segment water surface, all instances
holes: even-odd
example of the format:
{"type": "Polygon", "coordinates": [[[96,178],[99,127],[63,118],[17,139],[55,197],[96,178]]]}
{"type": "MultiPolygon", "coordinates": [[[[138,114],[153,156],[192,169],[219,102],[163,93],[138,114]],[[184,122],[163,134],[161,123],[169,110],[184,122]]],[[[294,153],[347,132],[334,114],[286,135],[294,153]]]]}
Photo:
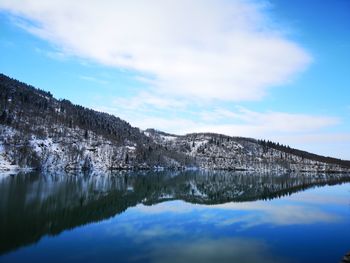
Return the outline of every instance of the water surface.
{"type": "Polygon", "coordinates": [[[340,262],[342,258],[350,249],[350,176],[342,175],[291,174],[287,175],[269,174],[254,174],[227,172],[192,172],[154,172],[122,173],[102,175],[22,174],[0,178],[0,262],[212,262],[340,262]]]}

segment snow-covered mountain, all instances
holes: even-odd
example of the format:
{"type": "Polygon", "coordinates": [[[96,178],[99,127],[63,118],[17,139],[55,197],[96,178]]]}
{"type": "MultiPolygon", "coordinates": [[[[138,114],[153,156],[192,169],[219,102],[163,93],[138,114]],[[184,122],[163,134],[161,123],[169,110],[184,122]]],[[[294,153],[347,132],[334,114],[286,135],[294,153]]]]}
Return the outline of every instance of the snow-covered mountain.
{"type": "Polygon", "coordinates": [[[229,170],[260,171],[260,172],[275,171],[284,172],[288,171],[295,172],[345,172],[349,171],[349,162],[333,158],[321,156],[283,146],[269,141],[258,140],[250,138],[234,137],[219,134],[207,133],[196,133],[179,136],[158,131],[151,129],[147,129],[144,133],[155,141],[155,142],[172,151],[182,153],[194,159],[198,167],[206,169],[229,170]]]}
{"type": "Polygon", "coordinates": [[[45,170],[67,170],[102,171],[120,169],[152,169],[168,168],[177,169],[192,168],[261,171],[279,171],[350,172],[350,162],[308,153],[270,142],[240,137],[233,137],[217,134],[204,133],[181,136],[169,134],[151,129],[143,131],[112,115],[96,111],[73,104],[66,100],[57,100],[48,92],[43,91],[0,74],[0,170],[6,170],[38,168],[45,170]]]}
{"type": "Polygon", "coordinates": [[[35,88],[0,74],[0,170],[9,170],[17,168],[25,168],[36,167],[46,170],[84,170],[89,171],[93,170],[128,169],[147,169],[158,166],[167,167],[179,167],[191,164],[187,156],[183,154],[167,150],[162,146],[156,143],[137,128],[133,127],[128,123],[112,115],[88,109],[65,100],[57,100],[49,93],[35,88]]]}

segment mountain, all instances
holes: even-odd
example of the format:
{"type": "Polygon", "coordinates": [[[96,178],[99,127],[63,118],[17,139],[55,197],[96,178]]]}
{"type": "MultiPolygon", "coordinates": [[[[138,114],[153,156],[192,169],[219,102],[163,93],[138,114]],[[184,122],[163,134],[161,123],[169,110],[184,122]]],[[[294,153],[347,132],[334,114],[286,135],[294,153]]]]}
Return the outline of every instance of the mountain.
{"type": "Polygon", "coordinates": [[[33,168],[45,170],[86,171],[103,171],[121,169],[139,169],[162,168],[182,169],[192,167],[207,169],[236,170],[263,171],[304,171],[327,172],[350,172],[350,162],[333,158],[321,156],[298,150],[267,141],[209,133],[189,134],[182,136],[169,134],[151,129],[144,131],[134,127],[125,121],[115,116],[76,105],[67,100],[57,100],[48,92],[33,87],[4,75],[0,73],[0,170],[7,170],[33,168]]]}
{"type": "Polygon", "coordinates": [[[350,162],[334,158],[322,156],[295,149],[269,141],[240,137],[233,137],[220,134],[210,133],[194,133],[180,136],[157,131],[153,129],[147,129],[144,133],[151,138],[158,144],[172,151],[182,153],[193,158],[198,167],[206,169],[231,170],[258,171],[266,172],[270,171],[315,172],[349,172],[350,162]]]}
{"type": "Polygon", "coordinates": [[[155,143],[141,131],[115,116],[85,108],[74,104],[67,100],[57,100],[48,92],[43,91],[10,78],[4,75],[0,75],[0,149],[1,154],[0,167],[39,167],[43,169],[63,169],[68,170],[81,169],[85,170],[98,169],[106,170],[111,169],[149,168],[158,165],[170,167],[177,167],[183,165],[191,165],[188,157],[180,153],[168,151],[161,145],[155,143]]]}

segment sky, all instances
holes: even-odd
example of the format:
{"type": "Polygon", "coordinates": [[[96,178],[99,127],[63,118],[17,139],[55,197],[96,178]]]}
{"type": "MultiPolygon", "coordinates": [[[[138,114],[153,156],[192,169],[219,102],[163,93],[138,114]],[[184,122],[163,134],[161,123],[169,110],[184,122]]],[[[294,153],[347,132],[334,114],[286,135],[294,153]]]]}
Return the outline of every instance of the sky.
{"type": "Polygon", "coordinates": [[[0,0],[0,72],[44,90],[50,91],[56,98],[68,99],[77,104],[113,114],[142,129],[155,128],[169,133],[182,134],[193,132],[209,132],[271,140],[293,147],[328,156],[350,160],[350,0],[293,0],[133,0],[125,1],[99,0],[72,1],[66,0],[0,0]]]}

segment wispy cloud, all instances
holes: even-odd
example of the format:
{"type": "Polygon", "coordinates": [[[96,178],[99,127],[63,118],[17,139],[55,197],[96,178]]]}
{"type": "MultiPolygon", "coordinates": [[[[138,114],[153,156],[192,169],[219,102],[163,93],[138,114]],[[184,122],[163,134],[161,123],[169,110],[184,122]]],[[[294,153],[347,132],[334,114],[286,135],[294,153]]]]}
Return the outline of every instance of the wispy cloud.
{"type": "Polygon", "coordinates": [[[263,224],[282,225],[311,224],[319,222],[322,223],[331,223],[340,220],[341,218],[313,207],[303,204],[293,205],[289,204],[275,205],[267,204],[263,202],[255,202],[242,204],[240,203],[229,203],[216,206],[216,208],[231,210],[259,211],[260,213],[249,214],[248,216],[244,216],[240,218],[236,218],[228,219],[220,223],[222,226],[234,224],[238,222],[243,222],[242,228],[247,228],[263,224]]]}
{"type": "Polygon", "coordinates": [[[304,70],[312,60],[310,54],[296,43],[288,39],[270,18],[266,15],[269,5],[264,1],[191,0],[165,1],[161,0],[141,1],[79,1],[57,0],[50,1],[38,0],[17,1],[9,0],[0,0],[0,8],[27,19],[21,21],[20,26],[33,34],[51,42],[64,53],[92,60],[109,66],[134,70],[140,73],[154,91],[179,96],[210,100],[216,99],[233,101],[261,99],[270,87],[282,84],[291,80],[295,74],[304,70]]]}
{"type": "Polygon", "coordinates": [[[112,107],[97,107],[97,109],[120,115],[126,119],[133,120],[133,124],[143,129],[152,127],[174,133],[182,134],[194,132],[218,132],[229,135],[236,136],[246,136],[262,138],[264,137],[269,138],[279,136],[287,136],[291,134],[304,134],[310,132],[319,132],[321,129],[331,127],[341,123],[341,119],[334,116],[325,116],[309,114],[295,114],[283,112],[269,111],[258,112],[250,110],[244,107],[238,107],[234,110],[230,110],[222,107],[218,107],[209,111],[200,106],[192,112],[188,108],[187,102],[181,102],[169,100],[165,100],[158,105],[153,105],[157,100],[149,101],[146,96],[144,100],[140,99],[123,100],[119,99],[112,107]],[[168,116],[161,116],[144,112],[146,108],[151,109],[158,108],[163,107],[172,118],[168,116]]]}
{"type": "Polygon", "coordinates": [[[102,79],[91,76],[82,75],[78,77],[81,79],[87,81],[94,82],[98,84],[108,84],[109,82],[109,81],[102,79]]]}
{"type": "Polygon", "coordinates": [[[250,110],[244,107],[236,107],[236,111],[228,110],[224,108],[217,108],[212,111],[205,111],[201,113],[203,120],[219,120],[228,123],[238,120],[242,122],[250,127],[254,127],[261,132],[264,131],[273,130],[279,132],[301,132],[317,130],[326,127],[338,124],[340,123],[340,119],[336,117],[305,114],[297,114],[273,111],[259,112],[250,110]]]}
{"type": "Polygon", "coordinates": [[[148,207],[142,205],[141,204],[132,209],[142,213],[154,214],[171,213],[179,214],[188,213],[195,211],[201,211],[201,218],[197,218],[201,222],[210,223],[214,221],[216,225],[222,227],[235,224],[240,224],[242,228],[249,228],[259,225],[270,224],[275,226],[282,225],[312,224],[317,223],[331,223],[342,219],[340,217],[333,215],[314,207],[310,206],[299,200],[301,202],[294,204],[288,204],[268,203],[262,201],[257,202],[235,203],[234,202],[216,205],[198,205],[194,206],[180,201],[175,201],[172,203],[163,203],[148,207]],[[241,215],[234,214],[230,216],[229,213],[225,218],[221,218],[220,223],[218,220],[220,210],[231,211],[244,211],[248,212],[241,215]],[[215,216],[213,217],[205,215],[210,212],[213,212],[215,216]]]}
{"type": "Polygon", "coordinates": [[[273,262],[285,262],[284,258],[277,257],[272,254],[267,244],[260,240],[244,238],[223,238],[221,239],[207,239],[187,240],[180,242],[172,242],[164,244],[158,244],[154,246],[150,253],[151,255],[151,261],[156,263],[161,262],[177,263],[186,262],[201,262],[205,263],[210,262],[220,262],[224,263],[231,262],[260,262],[264,263],[273,262]]]}
{"type": "Polygon", "coordinates": [[[189,102],[186,100],[179,100],[175,98],[165,98],[161,96],[152,94],[149,92],[144,91],[130,98],[115,98],[113,101],[113,105],[118,105],[118,107],[127,110],[136,110],[141,111],[147,110],[154,109],[152,110],[167,109],[174,108],[178,110],[184,109],[188,106],[189,102]]]}
{"type": "Polygon", "coordinates": [[[62,61],[66,61],[68,58],[68,56],[64,53],[60,51],[44,50],[46,49],[39,48],[35,48],[35,51],[38,53],[48,57],[55,60],[62,61]]]}

